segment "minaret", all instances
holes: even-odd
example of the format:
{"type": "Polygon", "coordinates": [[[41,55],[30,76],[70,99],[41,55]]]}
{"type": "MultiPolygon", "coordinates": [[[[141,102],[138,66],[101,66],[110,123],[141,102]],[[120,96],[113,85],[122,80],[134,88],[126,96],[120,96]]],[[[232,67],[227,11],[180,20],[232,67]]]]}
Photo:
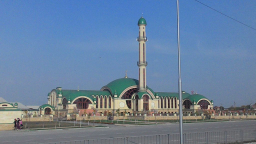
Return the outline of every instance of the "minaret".
{"type": "Polygon", "coordinates": [[[147,26],[146,20],[142,17],[141,17],[138,22],[139,30],[139,35],[137,39],[137,40],[139,43],[139,62],[138,60],[137,64],[139,68],[139,91],[146,91],[146,68],[147,64],[146,57],[146,43],[147,39],[146,34],[146,24],[147,26]]]}

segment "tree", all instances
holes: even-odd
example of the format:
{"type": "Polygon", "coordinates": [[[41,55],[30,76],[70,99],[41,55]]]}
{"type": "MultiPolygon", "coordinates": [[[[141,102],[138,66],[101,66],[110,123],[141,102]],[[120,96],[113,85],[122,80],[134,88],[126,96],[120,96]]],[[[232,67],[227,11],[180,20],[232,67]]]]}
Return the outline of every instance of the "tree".
{"type": "Polygon", "coordinates": [[[96,115],[97,111],[97,109],[93,107],[90,108],[93,110],[93,114],[96,115]]]}
{"type": "Polygon", "coordinates": [[[220,110],[224,110],[224,107],[222,106],[220,106],[220,110]]]}
{"type": "Polygon", "coordinates": [[[117,109],[116,112],[119,116],[120,113],[120,109],[117,109]]]}

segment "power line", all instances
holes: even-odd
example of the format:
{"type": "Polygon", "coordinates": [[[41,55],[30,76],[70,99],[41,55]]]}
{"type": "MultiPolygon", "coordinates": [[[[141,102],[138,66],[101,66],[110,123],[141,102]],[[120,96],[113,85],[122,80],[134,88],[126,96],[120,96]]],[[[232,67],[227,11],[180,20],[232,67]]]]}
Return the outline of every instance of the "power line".
{"type": "Polygon", "coordinates": [[[244,23],[240,21],[225,14],[207,5],[197,0],[194,0],[197,2],[211,9],[216,12],[220,13],[220,14],[225,16],[228,17],[228,18],[233,20],[241,24],[254,30],[256,30],[256,28],[255,28],[244,23]]]}

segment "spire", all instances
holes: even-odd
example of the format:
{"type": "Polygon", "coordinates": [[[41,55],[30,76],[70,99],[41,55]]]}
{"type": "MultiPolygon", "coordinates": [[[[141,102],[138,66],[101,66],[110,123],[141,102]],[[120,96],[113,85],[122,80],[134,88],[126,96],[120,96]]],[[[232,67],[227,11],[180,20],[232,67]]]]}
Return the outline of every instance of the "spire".
{"type": "Polygon", "coordinates": [[[115,89],[114,96],[116,99],[117,97],[117,93],[115,89]]]}
{"type": "Polygon", "coordinates": [[[128,78],[127,74],[127,70],[126,69],[125,78],[128,78]]]}
{"type": "Polygon", "coordinates": [[[69,104],[71,104],[70,99],[70,98],[69,96],[68,103],[69,104]]]}

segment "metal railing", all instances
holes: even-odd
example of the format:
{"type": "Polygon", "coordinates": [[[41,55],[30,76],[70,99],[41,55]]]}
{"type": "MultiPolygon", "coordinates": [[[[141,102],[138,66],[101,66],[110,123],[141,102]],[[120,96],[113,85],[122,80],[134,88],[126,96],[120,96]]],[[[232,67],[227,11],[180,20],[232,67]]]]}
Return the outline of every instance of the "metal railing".
{"type": "MultiPolygon", "coordinates": [[[[191,133],[184,133],[183,136],[183,140],[184,144],[235,144],[249,142],[256,141],[256,130],[245,130],[247,131],[239,130],[233,130],[231,131],[213,131],[209,132],[191,133]]],[[[108,138],[102,139],[90,139],[82,140],[68,141],[58,142],[48,143],[51,144],[103,144],[178,144],[180,143],[179,134],[165,134],[161,135],[147,135],[143,136],[123,137],[108,138]]]]}
{"type": "Polygon", "coordinates": [[[142,36],[138,37],[137,36],[137,41],[148,41],[147,38],[148,37],[142,36]]]}
{"type": "Polygon", "coordinates": [[[145,61],[138,61],[137,64],[139,66],[147,66],[149,64],[145,61]]]}

